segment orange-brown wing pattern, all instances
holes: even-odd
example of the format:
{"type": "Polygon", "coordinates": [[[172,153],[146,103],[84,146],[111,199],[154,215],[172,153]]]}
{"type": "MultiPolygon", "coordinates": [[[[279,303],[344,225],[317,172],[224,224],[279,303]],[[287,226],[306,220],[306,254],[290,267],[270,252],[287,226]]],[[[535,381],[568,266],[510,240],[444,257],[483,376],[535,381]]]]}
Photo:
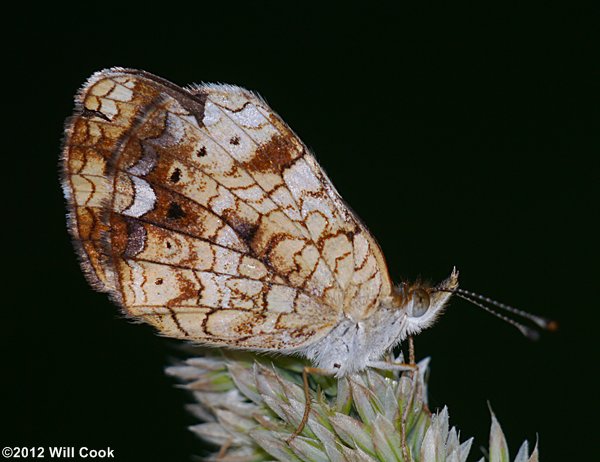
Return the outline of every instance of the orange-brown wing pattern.
{"type": "Polygon", "coordinates": [[[345,207],[333,187],[301,141],[261,99],[239,87],[206,85],[186,90],[142,71],[111,69],[93,75],[79,94],[76,111],[68,126],[64,154],[64,188],[71,209],[70,230],[80,250],[82,264],[96,288],[111,293],[127,313],[155,325],[163,334],[212,344],[265,349],[292,349],[324,337],[345,314],[360,319],[375,309],[391,290],[384,260],[374,240],[345,207]]]}

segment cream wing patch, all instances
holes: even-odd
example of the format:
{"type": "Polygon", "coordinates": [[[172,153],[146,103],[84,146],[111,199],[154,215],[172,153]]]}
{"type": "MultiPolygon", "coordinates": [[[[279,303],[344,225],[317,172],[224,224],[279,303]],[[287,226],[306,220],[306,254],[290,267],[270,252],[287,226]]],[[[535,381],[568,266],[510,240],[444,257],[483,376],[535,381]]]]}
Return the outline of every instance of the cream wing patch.
{"type": "Polygon", "coordinates": [[[347,316],[358,321],[368,316],[390,295],[391,287],[384,259],[374,239],[351,213],[304,144],[260,98],[236,86],[206,85],[184,89],[150,74],[137,70],[111,69],[92,75],[78,96],[75,114],[68,124],[63,157],[64,172],[63,185],[70,208],[70,228],[89,278],[97,289],[110,292],[128,314],[154,325],[165,335],[216,345],[231,345],[244,348],[286,350],[317,342],[347,316]]]}

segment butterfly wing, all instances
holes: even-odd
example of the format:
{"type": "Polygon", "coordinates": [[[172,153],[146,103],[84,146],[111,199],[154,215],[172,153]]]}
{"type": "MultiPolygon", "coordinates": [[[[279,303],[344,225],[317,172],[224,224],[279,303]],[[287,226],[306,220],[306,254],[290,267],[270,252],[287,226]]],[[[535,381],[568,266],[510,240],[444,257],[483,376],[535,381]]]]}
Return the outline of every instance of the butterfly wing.
{"type": "Polygon", "coordinates": [[[206,85],[184,89],[150,74],[137,70],[109,69],[92,75],[78,96],[76,110],[68,125],[63,157],[64,169],[63,185],[70,209],[69,227],[88,278],[95,288],[109,293],[129,315],[153,324],[165,335],[211,344],[260,349],[292,349],[315,341],[327,334],[344,315],[359,319],[371,313],[392,290],[383,257],[374,239],[350,212],[303,143],[259,97],[236,86],[206,85]]]}

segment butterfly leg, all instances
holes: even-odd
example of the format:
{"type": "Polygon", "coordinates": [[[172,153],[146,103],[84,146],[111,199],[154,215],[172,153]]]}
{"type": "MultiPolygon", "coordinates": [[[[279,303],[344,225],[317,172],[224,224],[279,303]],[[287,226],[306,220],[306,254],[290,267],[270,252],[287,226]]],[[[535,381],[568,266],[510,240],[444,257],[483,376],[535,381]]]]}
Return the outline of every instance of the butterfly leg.
{"type": "Polygon", "coordinates": [[[419,368],[414,364],[397,362],[381,361],[373,361],[368,363],[369,367],[382,370],[395,371],[407,371],[414,372],[419,368]]]}
{"type": "MultiPolygon", "coordinates": [[[[415,359],[414,342],[412,336],[408,336],[408,350],[409,361],[408,363],[398,362],[378,361],[369,363],[369,366],[375,368],[385,370],[408,371],[410,375],[413,386],[413,396],[418,384],[415,379],[415,374],[418,370],[415,359]]],[[[406,406],[402,416],[402,421],[400,426],[401,434],[401,445],[404,459],[408,461],[413,461],[411,454],[406,441],[406,430],[407,412],[410,406],[406,406]]]]}
{"type": "Polygon", "coordinates": [[[308,420],[310,414],[311,406],[310,390],[309,386],[308,375],[311,374],[316,374],[320,375],[329,376],[333,375],[333,373],[326,369],[304,366],[302,375],[303,379],[303,385],[305,397],[305,407],[303,416],[301,421],[297,429],[293,433],[286,441],[288,444],[298,436],[303,430],[308,420]]]}
{"type": "Polygon", "coordinates": [[[400,371],[409,371],[413,373],[411,377],[414,377],[414,372],[418,370],[415,359],[414,344],[413,337],[409,335],[408,339],[409,359],[408,363],[403,362],[385,361],[371,361],[367,364],[370,367],[383,370],[400,371]]]}
{"type": "MultiPolygon", "coordinates": [[[[405,406],[405,410],[402,415],[401,432],[401,443],[403,455],[404,459],[409,461],[413,460],[409,449],[406,440],[406,430],[407,412],[410,406],[405,406]]],[[[416,385],[415,378],[415,371],[418,371],[418,366],[416,366],[414,344],[413,336],[412,335],[408,337],[409,365],[414,367],[410,373],[411,379],[413,386],[413,393],[416,385]]]]}
{"type": "Polygon", "coordinates": [[[228,438],[222,445],[217,455],[216,456],[215,460],[219,460],[225,457],[226,454],[230,447],[231,447],[233,440],[232,438],[228,438]]]}

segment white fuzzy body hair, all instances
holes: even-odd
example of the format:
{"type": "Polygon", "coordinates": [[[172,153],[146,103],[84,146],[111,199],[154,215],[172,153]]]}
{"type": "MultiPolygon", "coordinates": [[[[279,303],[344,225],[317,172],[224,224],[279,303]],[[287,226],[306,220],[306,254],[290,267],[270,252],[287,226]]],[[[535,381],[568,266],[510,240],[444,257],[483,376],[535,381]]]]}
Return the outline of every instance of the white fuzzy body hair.
{"type": "MultiPolygon", "coordinates": [[[[344,318],[324,337],[315,343],[299,348],[296,352],[306,357],[317,367],[339,377],[357,373],[369,367],[392,369],[399,367],[382,361],[383,355],[392,349],[410,335],[414,335],[431,326],[440,315],[451,294],[447,291],[428,289],[431,298],[424,307],[418,297],[407,296],[400,306],[394,306],[393,299],[388,299],[388,303],[380,305],[369,317],[361,320],[354,320],[349,317],[344,318]]],[[[458,273],[455,269],[449,278],[438,287],[448,290],[455,289],[458,285],[458,273]]],[[[396,291],[401,291],[400,286],[396,291]]]]}
{"type": "Polygon", "coordinates": [[[391,307],[387,308],[381,307],[365,320],[357,321],[347,318],[341,322],[325,337],[314,344],[301,348],[298,352],[309,359],[317,367],[333,373],[336,377],[340,377],[362,371],[368,367],[376,367],[381,368],[386,365],[381,360],[382,356],[399,344],[408,336],[416,334],[433,324],[442,309],[442,303],[421,317],[409,317],[409,310],[391,307]]]}
{"type": "Polygon", "coordinates": [[[379,361],[384,354],[407,337],[408,319],[406,311],[392,308],[380,308],[370,317],[358,322],[347,318],[338,324],[326,337],[315,343],[302,348],[299,353],[306,357],[317,367],[334,373],[336,377],[340,377],[358,372],[379,361]]]}

